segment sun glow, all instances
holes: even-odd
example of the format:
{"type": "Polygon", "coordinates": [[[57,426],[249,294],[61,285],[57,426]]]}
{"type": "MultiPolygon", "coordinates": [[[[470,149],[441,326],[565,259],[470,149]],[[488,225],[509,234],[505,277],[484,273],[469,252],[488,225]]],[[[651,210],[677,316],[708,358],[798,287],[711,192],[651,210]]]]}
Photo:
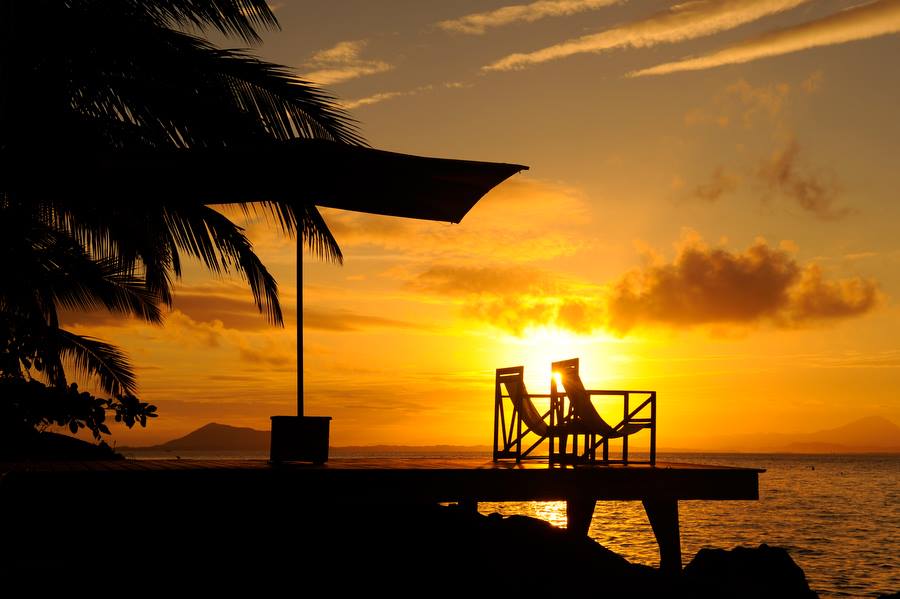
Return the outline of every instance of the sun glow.
{"type": "Polygon", "coordinates": [[[525,380],[531,393],[549,393],[552,362],[578,357],[580,361],[580,371],[583,379],[600,382],[611,375],[607,353],[607,338],[602,335],[583,336],[561,329],[550,327],[540,327],[526,330],[521,337],[510,336],[504,340],[503,354],[498,363],[504,366],[523,365],[525,369],[525,380]]]}
{"type": "Polygon", "coordinates": [[[563,386],[562,385],[562,380],[561,373],[559,372],[553,372],[552,375],[556,382],[558,388],[563,386]]]}

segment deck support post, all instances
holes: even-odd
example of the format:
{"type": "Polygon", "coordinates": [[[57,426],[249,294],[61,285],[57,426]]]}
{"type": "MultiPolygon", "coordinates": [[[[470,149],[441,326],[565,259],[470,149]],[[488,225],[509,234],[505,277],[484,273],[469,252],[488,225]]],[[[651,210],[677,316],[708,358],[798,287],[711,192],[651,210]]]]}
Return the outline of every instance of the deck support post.
{"type": "Polygon", "coordinates": [[[682,566],[678,509],[678,503],[676,499],[644,499],[642,502],[659,546],[660,556],[660,571],[667,574],[680,574],[682,566]]]}
{"type": "Polygon", "coordinates": [[[584,497],[573,497],[566,500],[567,531],[575,535],[585,537],[587,536],[592,519],[596,503],[596,499],[584,497]]]}

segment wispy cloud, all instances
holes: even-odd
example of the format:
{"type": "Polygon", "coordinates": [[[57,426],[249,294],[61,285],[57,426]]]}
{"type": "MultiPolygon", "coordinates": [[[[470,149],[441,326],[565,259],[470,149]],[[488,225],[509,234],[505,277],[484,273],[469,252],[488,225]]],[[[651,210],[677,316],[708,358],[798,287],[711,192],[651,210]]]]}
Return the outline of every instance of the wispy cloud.
{"type": "Polygon", "coordinates": [[[420,86],[407,90],[383,92],[376,93],[372,95],[353,100],[343,101],[343,107],[349,110],[363,106],[375,104],[400,97],[412,96],[442,88],[447,89],[458,89],[470,86],[459,82],[446,82],[440,85],[430,84],[420,86]]]}
{"type": "Polygon", "coordinates": [[[346,109],[353,109],[358,107],[380,103],[384,101],[399,97],[414,95],[422,90],[416,89],[414,90],[385,92],[381,92],[357,99],[341,102],[346,109]]]}
{"type": "Polygon", "coordinates": [[[488,71],[500,71],[520,69],[533,65],[584,53],[596,53],[616,48],[630,47],[634,48],[651,47],[659,44],[679,42],[709,35],[734,28],[770,15],[791,9],[810,0],[693,0],[677,4],[666,10],[649,17],[598,33],[573,39],[529,53],[518,53],[507,56],[482,68],[488,71]]]}
{"type": "Polygon", "coordinates": [[[633,72],[629,76],[663,75],[676,72],[700,70],[731,64],[739,64],[763,58],[781,55],[817,47],[846,43],[900,32],[900,0],[877,0],[870,3],[850,8],[817,20],[765,34],[710,54],[664,64],[633,72]]]}
{"type": "Polygon", "coordinates": [[[836,207],[835,204],[840,194],[840,185],[835,174],[831,170],[823,169],[811,170],[801,162],[801,148],[796,139],[791,138],[768,159],[761,164],[757,173],[760,182],[767,186],[770,192],[777,193],[795,202],[804,210],[823,220],[836,220],[851,214],[847,207],[836,207]]]}
{"type": "Polygon", "coordinates": [[[367,40],[357,40],[353,41],[343,41],[330,48],[315,53],[310,60],[307,65],[315,69],[302,75],[303,78],[322,85],[335,84],[368,75],[385,72],[393,69],[393,65],[383,61],[363,59],[360,54],[367,44],[367,40]]]}
{"type": "Polygon", "coordinates": [[[304,328],[315,329],[336,332],[352,332],[373,328],[424,329],[428,327],[416,323],[370,315],[356,313],[341,309],[334,309],[307,307],[304,311],[304,328]]]}
{"type": "Polygon", "coordinates": [[[714,169],[709,180],[696,186],[691,192],[690,197],[697,200],[708,203],[715,203],[725,195],[736,190],[740,181],[739,177],[721,164],[714,169]]]}
{"type": "Polygon", "coordinates": [[[484,34],[487,29],[500,27],[520,22],[534,22],[547,17],[567,16],[619,3],[623,0],[539,0],[528,4],[509,5],[490,11],[469,14],[458,18],[439,22],[437,26],[447,31],[468,34],[484,34]]]}

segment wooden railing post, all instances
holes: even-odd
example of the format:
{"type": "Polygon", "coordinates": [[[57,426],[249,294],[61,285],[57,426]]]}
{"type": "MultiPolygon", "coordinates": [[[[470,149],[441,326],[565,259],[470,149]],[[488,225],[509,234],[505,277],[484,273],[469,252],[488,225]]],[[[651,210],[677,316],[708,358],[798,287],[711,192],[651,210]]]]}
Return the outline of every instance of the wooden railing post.
{"type": "Polygon", "coordinates": [[[651,396],[651,413],[650,420],[651,418],[650,435],[650,464],[655,467],[656,457],[656,392],[654,391],[651,396]]]}
{"type": "MultiPolygon", "coordinates": [[[[625,391],[623,404],[624,410],[623,421],[624,425],[622,426],[627,426],[629,418],[629,393],[625,391]]],[[[623,449],[623,462],[627,464],[628,460],[628,435],[626,434],[622,437],[623,449]]]]}

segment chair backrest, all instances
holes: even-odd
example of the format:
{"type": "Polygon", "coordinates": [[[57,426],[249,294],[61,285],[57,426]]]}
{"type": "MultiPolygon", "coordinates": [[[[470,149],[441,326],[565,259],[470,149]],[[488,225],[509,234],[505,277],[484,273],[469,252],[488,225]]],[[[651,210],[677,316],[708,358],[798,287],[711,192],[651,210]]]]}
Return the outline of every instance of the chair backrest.
{"type": "Polygon", "coordinates": [[[574,411],[575,416],[589,431],[605,435],[614,434],[614,428],[604,421],[597,411],[590,399],[590,395],[586,390],[580,378],[579,371],[579,362],[577,358],[552,363],[552,372],[559,374],[562,385],[574,411]]]}
{"type": "Polygon", "coordinates": [[[548,428],[546,423],[532,401],[526,389],[524,381],[524,366],[497,369],[497,384],[505,386],[508,395],[518,413],[529,429],[539,436],[546,436],[548,428]]]}

